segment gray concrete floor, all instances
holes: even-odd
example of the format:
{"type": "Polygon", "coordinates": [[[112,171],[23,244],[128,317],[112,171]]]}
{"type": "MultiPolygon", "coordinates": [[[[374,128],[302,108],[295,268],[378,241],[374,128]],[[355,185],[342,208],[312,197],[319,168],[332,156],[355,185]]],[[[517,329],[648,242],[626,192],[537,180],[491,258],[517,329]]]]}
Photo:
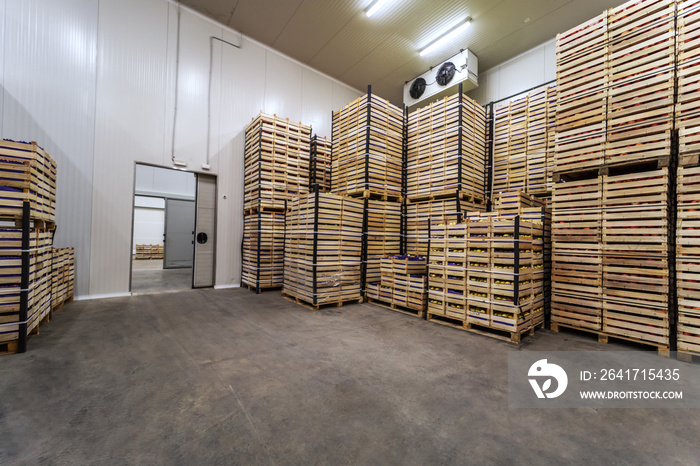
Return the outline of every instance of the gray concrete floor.
{"type": "Polygon", "coordinates": [[[192,268],[163,269],[163,260],[133,260],[132,262],[132,293],[137,294],[149,294],[167,292],[172,292],[190,290],[192,287],[192,268]]]}
{"type": "MultiPolygon", "coordinates": [[[[0,464],[398,464],[699,464],[700,415],[694,410],[563,410],[509,410],[507,399],[507,353],[516,349],[510,344],[448,328],[366,304],[334,308],[315,313],[282,299],[277,291],[260,295],[240,290],[202,290],[96,301],[76,301],[65,308],[28,341],[29,352],[0,358],[0,464]]],[[[519,350],[602,349],[593,339],[573,334],[541,331],[526,341],[519,350]]]]}

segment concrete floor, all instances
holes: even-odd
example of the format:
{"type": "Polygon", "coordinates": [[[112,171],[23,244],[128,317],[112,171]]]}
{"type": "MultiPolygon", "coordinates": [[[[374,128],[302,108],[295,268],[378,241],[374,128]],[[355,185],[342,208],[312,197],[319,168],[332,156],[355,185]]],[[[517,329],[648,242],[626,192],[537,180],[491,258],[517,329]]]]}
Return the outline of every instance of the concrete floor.
{"type": "Polygon", "coordinates": [[[147,294],[190,290],[192,287],[192,268],[163,269],[163,260],[132,260],[132,293],[137,294],[147,294]]]}
{"type": "MultiPolygon", "coordinates": [[[[525,410],[507,409],[507,352],[516,349],[510,344],[434,324],[366,304],[330,309],[315,313],[282,299],[278,292],[256,295],[243,289],[205,290],[72,303],[41,328],[41,334],[30,339],[28,353],[0,358],[0,464],[397,464],[699,464],[700,417],[696,410],[578,410],[570,409],[525,410]]],[[[519,350],[614,349],[614,344],[603,346],[585,336],[541,331],[526,341],[519,350]]]]}

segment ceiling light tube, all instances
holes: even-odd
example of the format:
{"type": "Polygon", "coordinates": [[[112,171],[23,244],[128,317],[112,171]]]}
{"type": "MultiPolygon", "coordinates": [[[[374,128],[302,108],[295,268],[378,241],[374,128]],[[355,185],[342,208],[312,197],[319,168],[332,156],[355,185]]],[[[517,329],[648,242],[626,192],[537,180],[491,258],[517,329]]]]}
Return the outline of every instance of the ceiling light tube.
{"type": "Polygon", "coordinates": [[[366,10],[366,16],[369,17],[373,16],[387,1],[388,0],[377,0],[371,5],[369,9],[366,10]]]}
{"type": "Polygon", "coordinates": [[[446,43],[453,39],[458,35],[467,29],[470,25],[472,20],[469,16],[464,22],[459,24],[451,29],[445,33],[440,37],[428,45],[427,47],[420,51],[420,56],[424,56],[428,54],[442,46],[446,43]]]}

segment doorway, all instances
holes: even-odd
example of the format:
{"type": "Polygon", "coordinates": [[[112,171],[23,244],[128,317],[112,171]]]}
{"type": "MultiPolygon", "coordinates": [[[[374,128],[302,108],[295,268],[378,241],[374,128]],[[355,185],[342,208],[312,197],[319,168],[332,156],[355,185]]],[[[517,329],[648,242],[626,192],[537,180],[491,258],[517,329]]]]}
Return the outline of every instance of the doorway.
{"type": "Polygon", "coordinates": [[[131,262],[131,294],[148,294],[189,290],[195,287],[207,287],[214,285],[215,226],[216,210],[216,177],[142,164],[136,164],[135,173],[131,262]]]}

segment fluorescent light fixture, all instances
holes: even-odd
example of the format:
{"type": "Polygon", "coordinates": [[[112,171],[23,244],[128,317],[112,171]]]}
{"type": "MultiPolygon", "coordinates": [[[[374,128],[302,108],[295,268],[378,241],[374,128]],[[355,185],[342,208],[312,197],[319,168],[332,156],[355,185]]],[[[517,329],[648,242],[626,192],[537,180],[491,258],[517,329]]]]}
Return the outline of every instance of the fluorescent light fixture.
{"type": "Polygon", "coordinates": [[[387,3],[388,0],[376,0],[370,7],[366,12],[366,16],[369,17],[373,16],[383,5],[387,3]]]}
{"type": "Polygon", "coordinates": [[[446,32],[441,36],[437,39],[428,45],[427,47],[420,51],[420,56],[424,56],[430,53],[444,45],[446,43],[452,40],[461,33],[467,29],[470,25],[472,20],[471,17],[467,17],[464,22],[462,22],[446,32]]]}

